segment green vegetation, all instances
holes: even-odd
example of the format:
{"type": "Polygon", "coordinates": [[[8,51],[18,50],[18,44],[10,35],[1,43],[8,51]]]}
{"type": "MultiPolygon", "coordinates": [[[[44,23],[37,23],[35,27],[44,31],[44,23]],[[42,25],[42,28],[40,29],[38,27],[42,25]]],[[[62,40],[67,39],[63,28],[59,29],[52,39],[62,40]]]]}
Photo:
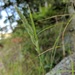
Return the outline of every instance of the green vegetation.
{"type": "MultiPolygon", "coordinates": [[[[12,36],[11,38],[5,39],[0,41],[4,46],[5,47],[1,49],[2,53],[5,53],[2,56],[2,60],[4,64],[7,74],[8,75],[44,75],[49,71],[62,60],[63,57],[68,55],[70,52],[70,43],[64,44],[62,38],[64,38],[67,32],[67,28],[72,19],[73,18],[69,18],[69,15],[67,11],[67,0],[60,0],[62,1],[57,0],[57,3],[53,2],[56,0],[53,0],[52,4],[48,4],[48,7],[42,6],[39,3],[39,12],[34,12],[33,14],[29,7],[28,6],[29,13],[30,11],[28,18],[27,16],[25,17],[18,8],[16,5],[15,8],[20,17],[20,19],[17,26],[13,31],[12,36]],[[18,42],[14,40],[12,40],[16,38],[20,38],[15,40],[18,40],[23,39],[19,42],[18,42]],[[57,5],[60,4],[59,6],[57,5]],[[64,49],[65,46],[65,51],[64,49]],[[62,3],[59,3],[60,2],[62,3]],[[62,4],[64,5],[61,5],[62,4]]],[[[72,65],[72,75],[74,75],[73,72],[73,62],[72,65]]]]}

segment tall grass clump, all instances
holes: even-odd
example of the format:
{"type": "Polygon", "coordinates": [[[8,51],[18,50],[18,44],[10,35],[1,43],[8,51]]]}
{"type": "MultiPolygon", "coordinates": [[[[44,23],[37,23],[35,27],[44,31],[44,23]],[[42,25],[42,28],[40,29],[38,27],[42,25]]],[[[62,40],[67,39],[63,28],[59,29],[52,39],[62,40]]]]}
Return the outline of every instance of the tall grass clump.
{"type": "MultiPolygon", "coordinates": [[[[16,5],[15,7],[17,12],[17,11],[23,23],[23,24],[24,25],[25,29],[27,32],[29,34],[30,38],[35,47],[35,49],[38,54],[38,56],[41,53],[40,47],[39,47],[39,40],[38,40],[38,36],[37,36],[35,25],[33,20],[33,18],[31,13],[31,11],[30,11],[30,20],[31,20],[31,25],[28,22],[25,16],[20,11],[16,5]],[[33,25],[31,26],[31,25],[33,25]]],[[[39,62],[40,62],[40,65],[39,66],[41,67],[38,69],[39,70],[39,74],[38,75],[40,75],[43,69],[43,62],[42,62],[42,56],[39,56],[39,62]]],[[[29,9],[29,10],[31,10],[29,9]]]]}
{"type": "MultiPolygon", "coordinates": [[[[38,71],[39,72],[38,75],[43,75],[50,70],[57,64],[58,64],[58,63],[62,58],[65,53],[64,46],[65,46],[64,41],[64,36],[65,36],[64,34],[66,29],[69,24],[70,20],[71,22],[71,18],[69,21],[67,24],[68,25],[65,25],[65,29],[63,25],[66,24],[62,21],[60,20],[59,22],[55,21],[54,24],[50,23],[50,22],[51,18],[57,18],[57,20],[59,16],[61,17],[61,16],[63,17],[64,15],[57,15],[52,17],[50,17],[46,19],[41,20],[40,23],[41,21],[43,22],[45,21],[45,25],[44,22],[41,27],[39,26],[37,26],[35,27],[36,23],[34,23],[35,17],[34,19],[34,15],[36,17],[36,16],[31,13],[30,8],[28,8],[29,12],[29,18],[27,19],[20,11],[16,5],[15,8],[20,17],[21,21],[22,19],[23,27],[25,28],[26,34],[28,34],[30,36],[30,40],[28,37],[27,41],[29,41],[28,40],[32,42],[27,42],[27,46],[28,45],[26,48],[28,47],[28,51],[29,49],[32,50],[34,49],[34,52],[35,52],[37,53],[35,53],[30,53],[33,52],[33,51],[27,52],[29,51],[26,52],[29,53],[29,56],[27,55],[29,58],[28,57],[26,62],[26,59],[23,65],[26,65],[27,64],[28,67],[29,65],[28,69],[31,69],[29,70],[27,71],[30,72],[29,75],[33,75],[37,74],[38,71]],[[30,67],[30,66],[30,60],[32,64],[31,65],[33,67],[30,67]],[[33,48],[29,48],[31,44],[32,47],[35,47],[33,48]],[[38,27],[38,31],[36,28],[36,27],[38,27]],[[30,71],[32,68],[33,71],[30,71]],[[61,48],[62,50],[62,51],[60,50],[61,48]],[[62,54],[59,53],[62,52],[62,54]],[[35,54],[38,53],[37,54],[39,55],[37,55],[35,54]],[[27,61],[29,63],[26,63],[27,61]],[[35,73],[33,72],[34,71],[35,71],[35,73]],[[48,20],[49,18],[50,20],[48,20]],[[42,30],[41,28],[42,26],[42,30]],[[61,37],[62,35],[62,39],[61,37]],[[35,46],[32,46],[33,45],[35,46]],[[34,59],[36,60],[33,60],[34,59]]],[[[26,43],[26,42],[22,42],[25,43],[26,43]]],[[[35,18],[37,19],[39,18],[37,18],[35,18]]],[[[37,21],[38,23],[38,20],[37,21]]]]}

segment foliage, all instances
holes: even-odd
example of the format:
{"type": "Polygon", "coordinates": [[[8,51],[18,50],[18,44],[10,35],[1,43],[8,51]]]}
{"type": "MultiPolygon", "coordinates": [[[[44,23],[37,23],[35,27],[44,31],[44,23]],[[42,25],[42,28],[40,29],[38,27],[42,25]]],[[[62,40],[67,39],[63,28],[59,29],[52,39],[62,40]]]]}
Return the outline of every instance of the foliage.
{"type": "MultiPolygon", "coordinates": [[[[38,55],[42,54],[39,52],[42,52],[46,50],[47,49],[49,48],[47,47],[52,47],[52,45],[54,49],[52,49],[54,50],[46,54],[44,54],[38,57],[40,59],[40,60],[37,59],[36,61],[39,63],[37,65],[41,65],[42,63],[42,66],[38,67],[40,66],[38,66],[35,68],[33,69],[37,69],[37,70],[39,73],[39,75],[43,74],[44,73],[53,67],[53,63],[54,64],[56,63],[55,62],[57,63],[58,62],[59,62],[60,58],[62,58],[62,57],[61,55],[58,61],[57,62],[55,60],[54,62],[55,57],[55,55],[57,59],[59,56],[56,56],[56,53],[59,54],[60,50],[59,52],[56,52],[56,49],[55,47],[59,45],[57,44],[61,44],[59,42],[59,38],[61,34],[60,30],[61,32],[62,30],[61,28],[59,31],[54,29],[58,29],[62,26],[63,22],[57,23],[51,26],[53,27],[50,29],[49,28],[48,26],[50,25],[46,25],[46,26],[45,25],[41,27],[44,28],[43,32],[40,34],[38,34],[38,30],[41,29],[39,25],[39,27],[40,28],[36,29],[35,28],[36,23],[35,26],[32,18],[32,14],[30,13],[31,24],[30,22],[28,23],[27,19],[23,16],[17,7],[16,8],[16,9],[18,13],[19,14],[21,19],[22,19],[23,23],[24,26],[26,31],[29,35],[31,39],[32,43],[26,40],[27,42],[29,42],[24,44],[25,48],[26,49],[28,50],[22,52],[26,52],[24,53],[26,58],[27,54],[29,54],[29,57],[33,58],[38,56],[36,55],[38,55]],[[49,30],[45,31],[45,26],[46,28],[47,26],[46,30],[48,27],[48,29],[49,30]],[[51,55],[53,59],[51,59],[50,61],[49,58],[51,57],[51,55]],[[53,39],[52,37],[53,35],[54,37],[53,39]],[[38,40],[39,42],[40,43],[37,42],[38,40]],[[31,47],[29,45],[30,43],[31,47]],[[40,47],[37,46],[40,45],[40,47]],[[54,47],[53,45],[54,43],[54,47]],[[51,66],[50,64],[51,62],[51,66]],[[51,36],[51,39],[50,37],[51,36]]],[[[33,71],[32,74],[35,74],[36,74],[36,71],[35,72],[35,73],[33,71]]],[[[37,20],[41,18],[38,18],[36,17],[37,20]]],[[[43,12],[39,13],[40,14],[43,12]]],[[[33,16],[34,18],[34,13],[33,16]]],[[[30,61],[30,58],[29,59],[30,61]]]]}
{"type": "MultiPolygon", "coordinates": [[[[22,63],[22,70],[23,68],[22,74],[25,75],[45,75],[45,73],[52,69],[62,58],[63,56],[64,55],[59,53],[61,52],[62,54],[62,50],[60,50],[62,45],[61,44],[61,36],[67,21],[68,20],[64,17],[66,16],[61,16],[63,14],[66,14],[67,12],[66,2],[63,0],[59,1],[61,0],[47,0],[48,4],[47,8],[45,5],[46,0],[41,0],[43,1],[37,0],[39,1],[33,0],[32,1],[26,0],[29,5],[27,8],[27,11],[29,11],[29,13],[25,13],[26,9],[25,10],[23,6],[24,11],[23,14],[20,11],[18,7],[15,7],[18,14],[19,14],[20,18],[21,19],[17,21],[18,23],[18,24],[13,31],[13,37],[11,38],[18,37],[19,37],[23,39],[23,42],[19,44],[21,44],[21,48],[23,56],[24,57],[22,63]],[[36,4],[31,4],[34,3],[36,4]],[[30,8],[28,7],[31,6],[30,8]],[[30,10],[31,8],[31,12],[30,10]],[[26,14],[26,18],[25,16],[26,14]],[[57,15],[61,15],[59,16],[57,15]]],[[[13,72],[14,75],[15,73],[16,72],[18,73],[16,69],[18,68],[14,68],[15,67],[19,67],[19,64],[16,64],[15,62],[14,66],[12,65],[9,65],[15,69],[11,71],[15,71],[15,72],[13,72]]],[[[20,0],[17,0],[18,3],[19,1],[18,5],[19,7],[20,0]]],[[[8,43],[7,41],[6,43],[10,45],[9,41],[8,43]]],[[[16,45],[11,43],[13,47],[13,45],[16,45]]],[[[19,45],[18,43],[17,45],[19,45]]],[[[23,1],[24,3],[24,0],[23,1]]]]}

